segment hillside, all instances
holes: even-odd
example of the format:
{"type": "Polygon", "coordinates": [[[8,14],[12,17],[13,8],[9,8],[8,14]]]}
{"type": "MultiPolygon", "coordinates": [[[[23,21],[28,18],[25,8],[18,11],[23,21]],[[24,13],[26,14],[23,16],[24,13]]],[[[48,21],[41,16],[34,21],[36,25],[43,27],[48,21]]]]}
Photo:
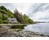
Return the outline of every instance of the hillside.
{"type": "Polygon", "coordinates": [[[12,12],[8,9],[7,10],[4,6],[0,6],[0,25],[2,23],[6,23],[4,24],[8,23],[7,18],[14,18],[14,16],[12,12]]]}
{"type": "MultiPolygon", "coordinates": [[[[9,9],[8,9],[3,6],[0,6],[0,24],[6,24],[10,23],[7,19],[9,18],[14,18],[14,22],[16,18],[16,20],[18,23],[22,23],[29,24],[27,23],[31,24],[29,23],[34,23],[28,16],[24,14],[25,15],[20,14],[18,11],[17,9],[17,11],[15,10],[13,14],[9,9]]],[[[10,20],[11,20],[12,19],[10,19],[10,20]]]]}

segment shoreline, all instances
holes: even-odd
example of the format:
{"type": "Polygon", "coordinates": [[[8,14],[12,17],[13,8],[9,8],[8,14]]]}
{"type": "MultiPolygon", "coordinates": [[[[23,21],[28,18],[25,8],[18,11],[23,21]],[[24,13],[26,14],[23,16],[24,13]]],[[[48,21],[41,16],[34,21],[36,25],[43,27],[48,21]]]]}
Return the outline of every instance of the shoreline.
{"type": "Polygon", "coordinates": [[[37,33],[34,32],[28,31],[20,31],[16,29],[6,29],[1,32],[3,33],[0,33],[0,37],[49,37],[46,35],[35,32],[37,33]]]}
{"type": "Polygon", "coordinates": [[[8,26],[1,26],[0,29],[0,37],[49,37],[49,35],[45,35],[37,32],[25,31],[23,31],[19,29],[12,29],[8,26]]]}

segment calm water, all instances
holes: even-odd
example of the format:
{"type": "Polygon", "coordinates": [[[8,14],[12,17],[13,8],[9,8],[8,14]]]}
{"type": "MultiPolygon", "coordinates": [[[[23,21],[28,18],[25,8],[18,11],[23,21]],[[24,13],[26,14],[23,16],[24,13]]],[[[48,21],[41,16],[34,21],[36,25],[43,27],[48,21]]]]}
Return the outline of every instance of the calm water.
{"type": "Polygon", "coordinates": [[[30,31],[37,32],[49,35],[49,23],[39,23],[35,24],[28,25],[23,29],[26,31],[30,31]]]}

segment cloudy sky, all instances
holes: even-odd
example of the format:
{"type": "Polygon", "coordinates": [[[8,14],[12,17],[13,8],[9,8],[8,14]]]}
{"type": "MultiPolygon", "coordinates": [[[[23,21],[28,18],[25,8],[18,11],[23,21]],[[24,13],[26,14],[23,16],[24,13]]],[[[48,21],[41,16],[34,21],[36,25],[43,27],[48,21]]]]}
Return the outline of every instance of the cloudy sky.
{"type": "Polygon", "coordinates": [[[26,14],[27,15],[32,19],[35,21],[49,21],[49,4],[47,3],[0,3],[0,7],[2,5],[9,9],[13,12],[15,8],[16,9],[20,12],[22,12],[22,14],[26,14]]]}

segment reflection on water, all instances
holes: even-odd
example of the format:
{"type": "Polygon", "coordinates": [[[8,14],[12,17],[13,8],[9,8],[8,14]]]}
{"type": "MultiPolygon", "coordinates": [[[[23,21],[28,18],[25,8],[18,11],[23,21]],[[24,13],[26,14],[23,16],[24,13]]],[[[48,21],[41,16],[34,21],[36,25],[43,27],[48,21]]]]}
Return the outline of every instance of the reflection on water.
{"type": "Polygon", "coordinates": [[[24,31],[31,31],[36,32],[43,33],[48,35],[49,33],[49,23],[39,23],[35,24],[27,25],[24,29],[24,31]]]}

